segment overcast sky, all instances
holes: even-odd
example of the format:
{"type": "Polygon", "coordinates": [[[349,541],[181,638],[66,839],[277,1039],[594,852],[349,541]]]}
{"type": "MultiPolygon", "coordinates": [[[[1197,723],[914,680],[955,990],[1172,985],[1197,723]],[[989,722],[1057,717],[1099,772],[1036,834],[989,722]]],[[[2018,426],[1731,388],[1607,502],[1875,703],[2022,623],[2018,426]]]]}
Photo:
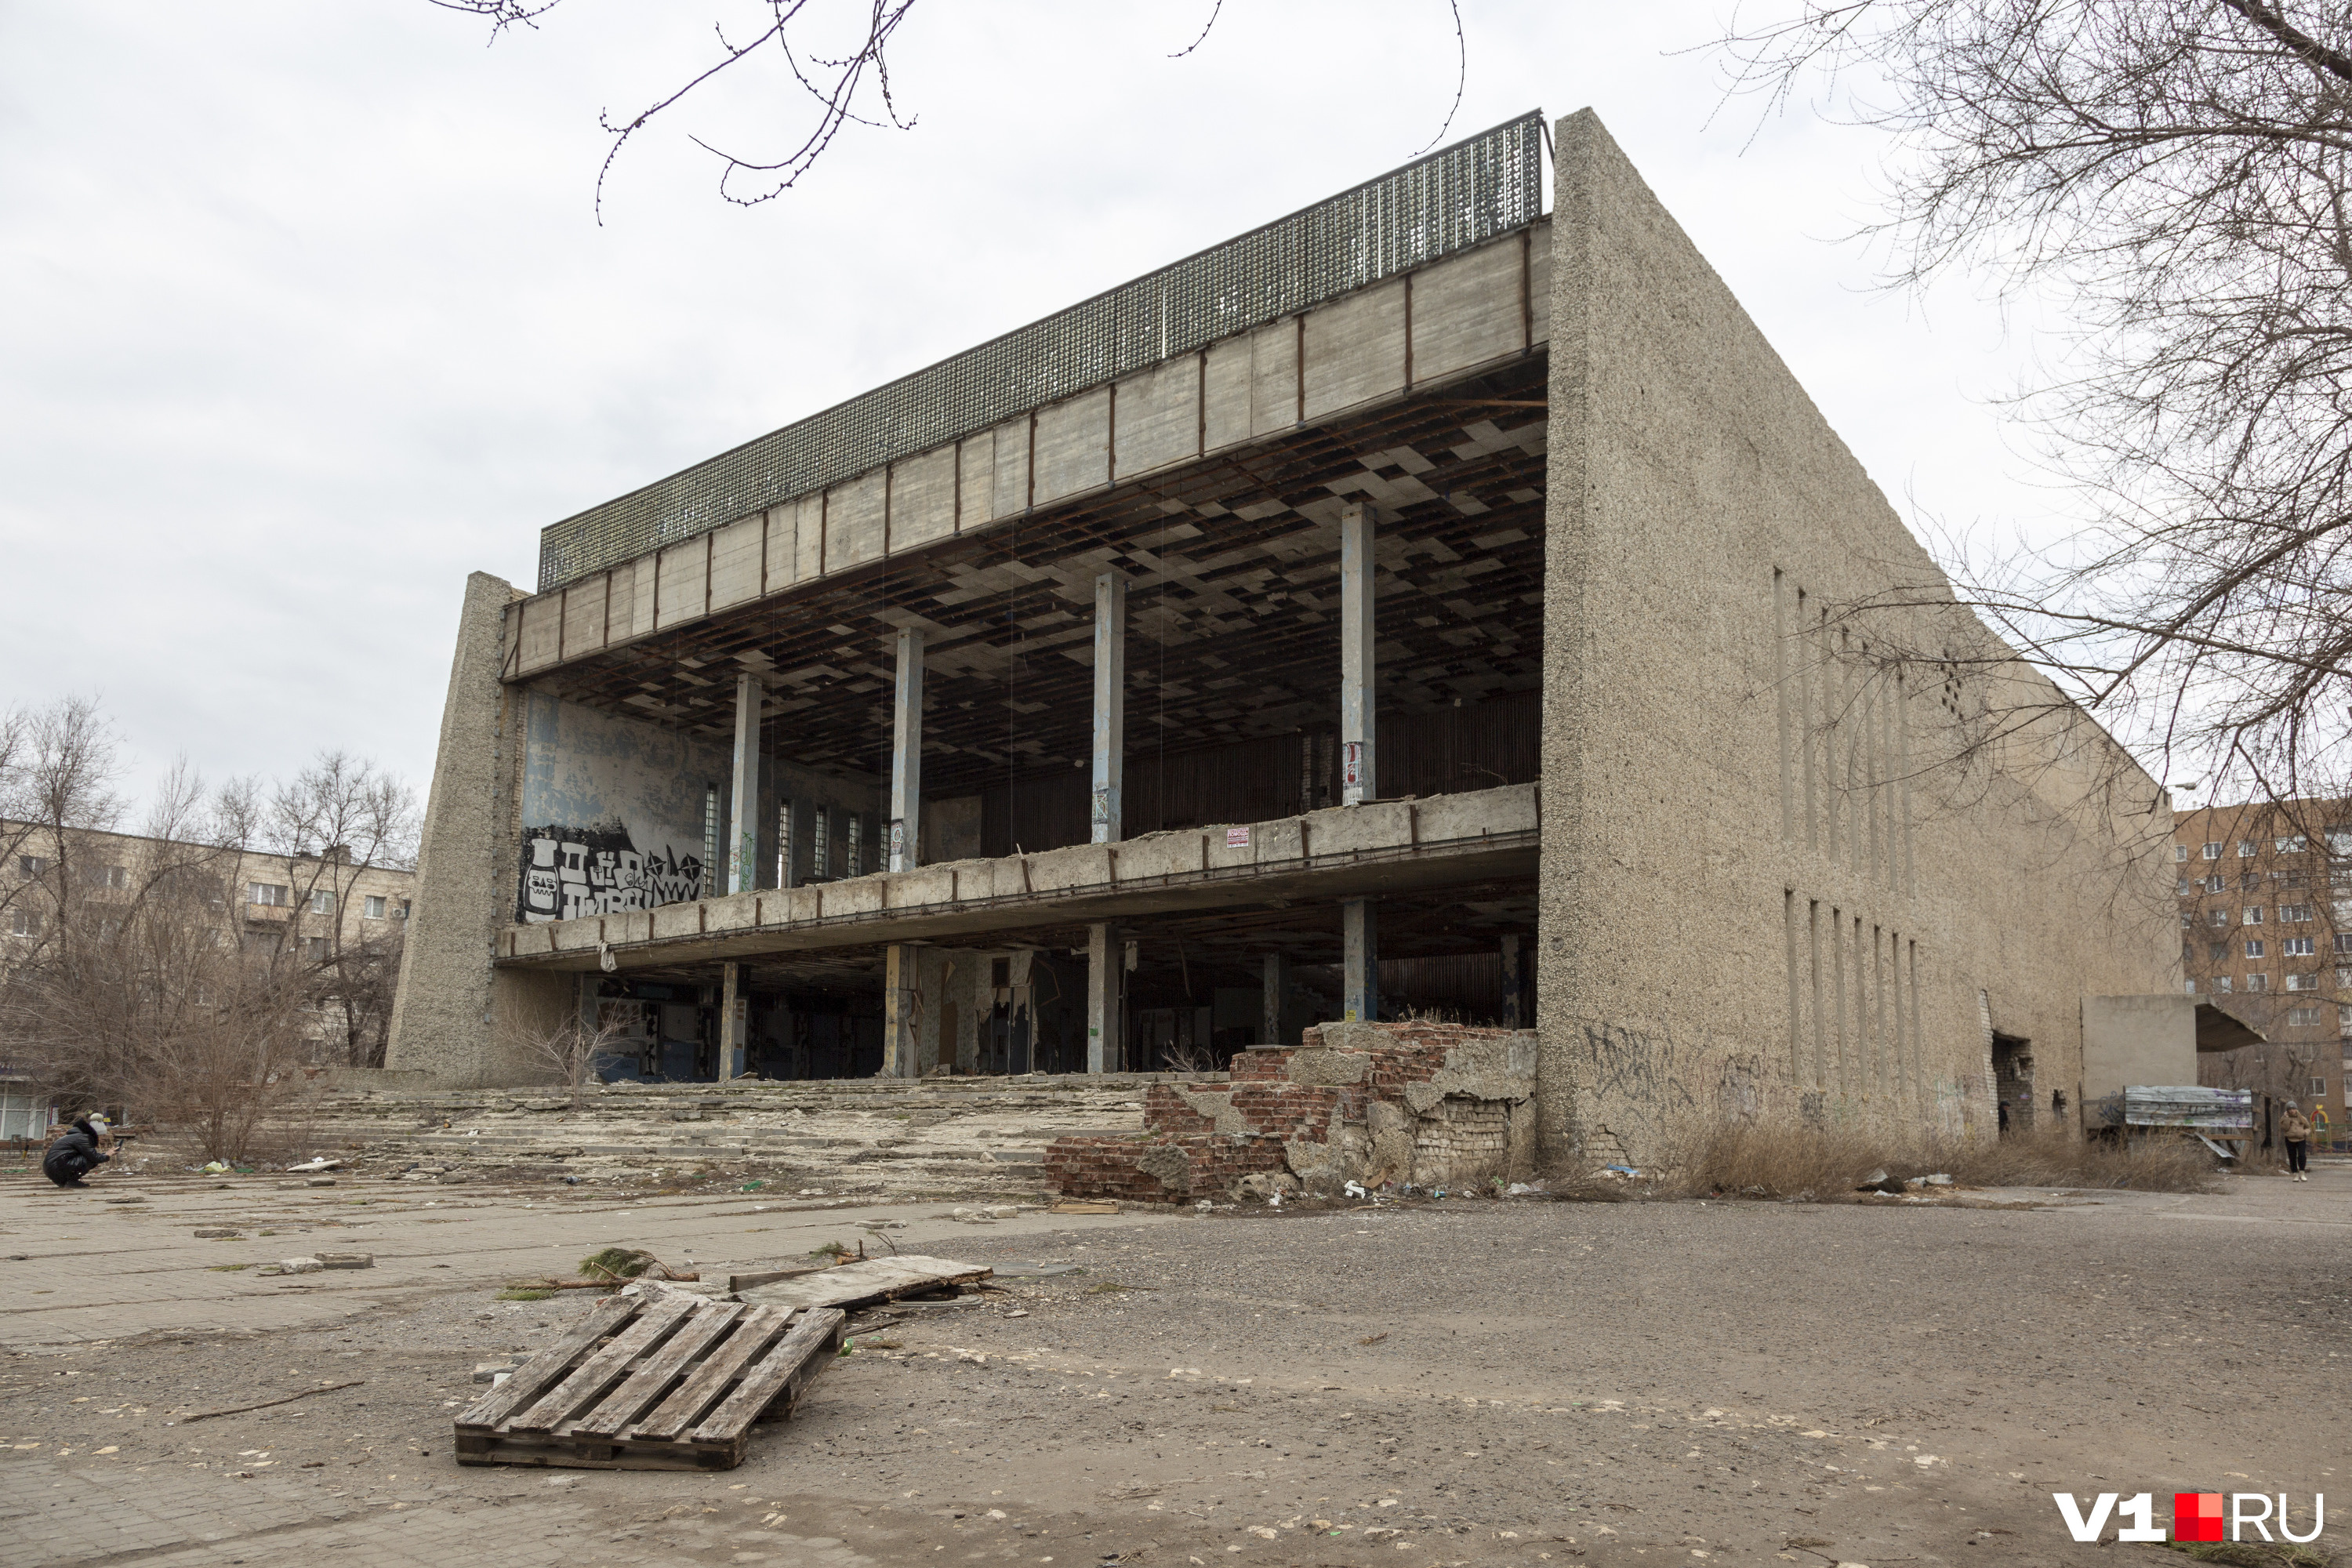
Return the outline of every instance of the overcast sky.
{"type": "MultiPolygon", "coordinates": [[[[622,156],[595,223],[600,109],[630,112],[710,61],[709,22],[763,11],[740,0],[565,0],[537,32],[505,36],[421,0],[0,0],[0,532],[14,584],[0,621],[0,706],[98,693],[122,731],[135,791],[181,752],[211,775],[288,773],[326,746],[374,757],[424,789],[429,778],[464,575],[483,569],[530,587],[541,526],[1408,160],[1437,133],[1454,89],[1453,21],[1444,0],[1230,0],[1207,42],[1182,59],[1209,1],[922,0],[900,33],[893,79],[913,131],[849,131],[797,191],[750,210],[723,204],[689,131],[760,151],[796,142],[808,115],[774,72],[675,110],[622,156]]],[[[1595,108],[1904,515],[2047,531],[2063,516],[1989,402],[2013,384],[2034,341],[1963,284],[1923,301],[1874,293],[1872,258],[1840,237],[1869,213],[1874,138],[1800,110],[1760,125],[1753,103],[1722,109],[1709,40],[1722,4],[1467,0],[1468,88],[1448,140],[1526,111],[1595,108]]]]}

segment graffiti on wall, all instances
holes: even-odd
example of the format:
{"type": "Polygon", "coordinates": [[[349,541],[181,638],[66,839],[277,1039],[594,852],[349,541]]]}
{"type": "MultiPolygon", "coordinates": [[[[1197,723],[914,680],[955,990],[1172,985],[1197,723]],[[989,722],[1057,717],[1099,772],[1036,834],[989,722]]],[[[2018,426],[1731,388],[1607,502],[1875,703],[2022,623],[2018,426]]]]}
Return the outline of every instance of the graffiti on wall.
{"type": "Polygon", "coordinates": [[[524,828],[520,858],[518,919],[538,922],[644,910],[704,896],[703,865],[698,854],[679,855],[667,846],[658,853],[638,849],[625,826],[615,824],[586,828],[560,825],[524,828]]]}

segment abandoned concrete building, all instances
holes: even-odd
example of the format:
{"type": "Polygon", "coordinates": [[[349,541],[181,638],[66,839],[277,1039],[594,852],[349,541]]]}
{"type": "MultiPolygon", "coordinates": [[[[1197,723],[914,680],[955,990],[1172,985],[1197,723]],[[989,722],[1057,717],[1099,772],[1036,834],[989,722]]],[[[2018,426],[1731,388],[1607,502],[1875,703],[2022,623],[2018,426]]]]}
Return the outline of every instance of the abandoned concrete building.
{"type": "Polygon", "coordinates": [[[2181,992],[2170,919],[2169,806],[2154,780],[1970,616],[1737,302],[1588,110],[1549,126],[1532,114],[543,530],[535,592],[479,574],[467,585],[389,1063],[453,1085],[525,1081],[524,1039],[574,1016],[620,1031],[605,1076],[682,1080],[1216,1069],[1250,1046],[1299,1046],[1308,1026],[1402,1018],[1528,1031],[1513,1138],[1549,1158],[1638,1152],[1676,1115],[1718,1105],[1990,1128],[1993,1037],[2032,1042],[2042,1084],[2063,1086],[2079,1054],[2082,996],[2181,992]]]}

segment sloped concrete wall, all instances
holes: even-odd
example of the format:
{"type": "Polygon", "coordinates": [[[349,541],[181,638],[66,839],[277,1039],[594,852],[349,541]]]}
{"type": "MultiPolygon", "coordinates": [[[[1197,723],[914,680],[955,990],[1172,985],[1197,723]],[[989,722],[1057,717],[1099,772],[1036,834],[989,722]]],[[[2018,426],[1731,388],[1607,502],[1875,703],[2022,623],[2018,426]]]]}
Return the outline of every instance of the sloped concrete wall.
{"type": "Polygon", "coordinates": [[[1735,1111],[1991,1131],[1989,1032],[2026,1036],[2051,1082],[2080,1078],[2080,995],[2178,990],[2165,802],[2126,755],[1953,602],[1946,581],[1745,312],[1589,110],[1559,121],[1551,279],[1539,1026],[1545,1152],[1561,1163],[1653,1158],[1677,1118],[1735,1111]]]}

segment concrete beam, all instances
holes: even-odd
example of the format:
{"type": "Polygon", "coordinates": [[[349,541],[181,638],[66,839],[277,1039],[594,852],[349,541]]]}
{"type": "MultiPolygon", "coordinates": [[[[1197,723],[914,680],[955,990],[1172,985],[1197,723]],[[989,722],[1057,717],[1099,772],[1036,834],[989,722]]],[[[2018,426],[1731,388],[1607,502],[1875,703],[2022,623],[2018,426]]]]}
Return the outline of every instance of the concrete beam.
{"type": "Polygon", "coordinates": [[[730,895],[760,888],[761,723],[766,688],[758,675],[746,670],[738,676],[732,771],[730,818],[726,889],[730,895]]]}
{"type": "Polygon", "coordinates": [[[1114,843],[1123,838],[1124,684],[1127,583],[1118,574],[1104,573],[1095,580],[1094,701],[1092,722],[1092,753],[1091,842],[1114,843]]]}
{"type": "Polygon", "coordinates": [[[1124,944],[1118,940],[1113,926],[1095,923],[1088,928],[1087,1035],[1087,1073],[1118,1070],[1122,1060],[1120,1033],[1123,1014],[1124,944]]]}
{"type": "Polygon", "coordinates": [[[889,822],[886,869],[895,872],[911,869],[919,863],[921,802],[921,770],[924,632],[909,626],[901,630],[897,642],[897,678],[894,710],[889,822]]]}
{"type": "Polygon", "coordinates": [[[688,953],[698,963],[844,947],[965,939],[1045,924],[1092,925],[1173,913],[1262,907],[1271,899],[1323,906],[1349,900],[1533,877],[1538,871],[1536,785],[1524,784],[1424,799],[1328,810],[1252,825],[1247,846],[1228,846],[1223,830],[1168,832],[1112,849],[1088,845],[782,892],[770,890],[606,917],[504,927],[497,935],[498,962],[588,970],[608,954],[623,971],[677,962],[688,953]]]}
{"type": "Polygon", "coordinates": [[[1358,899],[1343,901],[1342,1009],[1344,1021],[1376,1021],[1379,1015],[1376,904],[1370,899],[1358,899]]]}
{"type": "Polygon", "coordinates": [[[1377,797],[1375,761],[1375,593],[1373,548],[1377,514],[1375,507],[1352,502],[1342,510],[1340,523],[1341,634],[1340,728],[1341,805],[1351,805],[1377,797]]]}

